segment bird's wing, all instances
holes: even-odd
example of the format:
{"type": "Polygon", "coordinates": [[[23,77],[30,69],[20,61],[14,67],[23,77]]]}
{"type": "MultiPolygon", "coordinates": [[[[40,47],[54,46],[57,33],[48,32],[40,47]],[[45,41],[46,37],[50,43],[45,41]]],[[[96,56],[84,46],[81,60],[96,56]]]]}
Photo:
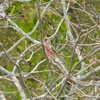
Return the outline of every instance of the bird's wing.
{"type": "Polygon", "coordinates": [[[51,47],[52,51],[57,54],[57,53],[53,47],[52,45],[51,47]]]}

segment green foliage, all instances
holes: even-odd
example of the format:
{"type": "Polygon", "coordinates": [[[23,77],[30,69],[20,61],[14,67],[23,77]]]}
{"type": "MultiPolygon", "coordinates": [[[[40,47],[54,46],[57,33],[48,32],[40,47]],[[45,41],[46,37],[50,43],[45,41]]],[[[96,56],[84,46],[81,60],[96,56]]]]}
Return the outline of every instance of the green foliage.
{"type": "Polygon", "coordinates": [[[61,26],[61,30],[65,32],[66,30],[66,23],[64,21],[61,26]]]}
{"type": "MultiPolygon", "coordinates": [[[[27,91],[26,93],[26,88],[20,79],[19,71],[15,67],[16,64],[18,64],[21,70],[21,72],[25,81],[33,98],[40,96],[46,93],[47,98],[42,100],[49,100],[54,99],[51,95],[57,97],[59,93],[59,99],[56,100],[64,100],[64,95],[62,86],[64,77],[68,77],[65,83],[68,83],[77,90],[68,94],[68,96],[70,95],[77,100],[85,100],[87,96],[90,97],[91,93],[97,94],[100,92],[98,89],[96,92],[94,87],[97,85],[91,83],[92,80],[94,83],[98,83],[99,78],[100,74],[100,71],[94,72],[89,76],[87,75],[89,73],[100,65],[100,52],[99,48],[100,42],[99,15],[100,9],[100,5],[98,0],[70,0],[70,4],[68,0],[65,0],[66,4],[62,6],[62,2],[58,0],[54,0],[46,10],[45,7],[47,6],[50,0],[37,0],[39,4],[37,6],[36,0],[32,0],[28,2],[19,2],[16,0],[8,0],[8,7],[4,6],[4,11],[6,16],[2,17],[2,13],[0,11],[0,41],[3,45],[4,49],[0,45],[0,67],[5,69],[10,72],[14,73],[16,78],[18,79],[27,98],[29,98],[27,91]],[[39,43],[41,39],[41,34],[43,35],[42,39],[45,37],[53,36],[53,39],[51,42],[58,54],[59,58],[63,58],[66,63],[66,68],[71,71],[74,67],[75,69],[68,75],[62,74],[57,68],[56,66],[52,65],[50,61],[48,62],[45,55],[41,44],[37,44],[29,48],[30,46],[35,44],[37,40],[39,43]],[[35,42],[33,43],[26,37],[21,33],[6,19],[10,18],[21,30],[25,32],[25,34],[29,34],[34,28],[34,32],[30,36],[35,42]],[[86,79],[78,81],[81,83],[76,82],[78,78],[81,74],[85,77],[84,75],[88,76],[86,79]],[[23,76],[31,72],[37,66],[36,70],[27,77],[23,76]],[[41,16],[41,12],[45,9],[45,11],[41,19],[39,19],[39,12],[41,16]],[[41,21],[42,30],[39,28],[40,23],[36,26],[38,20],[41,21]],[[63,11],[63,6],[67,6],[68,12],[63,11]],[[82,70],[82,65],[83,61],[85,64],[85,70],[86,71],[82,70]],[[59,24],[62,19],[64,19],[59,29],[58,28],[59,24]],[[65,23],[69,23],[71,32],[69,32],[68,25],[65,23]],[[66,20],[64,13],[69,18],[66,20]],[[86,58],[81,61],[80,60],[81,57],[86,58]],[[73,36],[74,40],[72,40],[70,34],[73,36]],[[42,63],[40,62],[45,59],[47,60],[42,63]],[[38,6],[41,9],[38,12],[38,6]],[[54,37],[53,35],[57,31],[56,35],[54,37]],[[78,74],[81,70],[83,73],[78,74]],[[86,87],[83,83],[81,87],[82,82],[86,84],[86,87]],[[89,82],[91,84],[88,88],[89,82]],[[32,55],[33,51],[35,53],[32,55]],[[60,94],[61,87],[62,90],[60,94]],[[76,51],[77,46],[78,50],[76,51]],[[12,65],[11,60],[13,63],[12,65]],[[79,76],[76,75],[79,74],[79,76]]],[[[10,93],[6,95],[7,100],[21,100],[19,92],[15,85],[9,75],[4,71],[0,70],[0,84],[1,88],[0,88],[3,92],[10,93]]]]}
{"type": "Polygon", "coordinates": [[[14,67],[10,66],[5,67],[8,68],[6,69],[10,71],[10,72],[14,69],[12,68],[14,67]]]}
{"type": "Polygon", "coordinates": [[[14,14],[14,12],[16,7],[17,6],[13,5],[10,10],[10,13],[13,14],[14,14]]]}
{"type": "Polygon", "coordinates": [[[13,92],[13,89],[10,87],[6,87],[2,89],[6,92],[13,92]]]}
{"type": "Polygon", "coordinates": [[[49,2],[51,0],[44,0],[44,2],[49,2]]]}

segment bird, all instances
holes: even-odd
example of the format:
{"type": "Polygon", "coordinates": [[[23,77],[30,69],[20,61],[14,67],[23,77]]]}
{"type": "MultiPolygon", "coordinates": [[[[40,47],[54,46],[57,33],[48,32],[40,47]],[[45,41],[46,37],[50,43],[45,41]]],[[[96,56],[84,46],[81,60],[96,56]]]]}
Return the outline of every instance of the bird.
{"type": "Polygon", "coordinates": [[[44,49],[46,54],[49,59],[52,58],[57,58],[58,57],[57,53],[54,49],[51,43],[51,39],[49,37],[45,37],[47,38],[44,38],[43,43],[44,49]]]}
{"type": "Polygon", "coordinates": [[[50,63],[52,63],[57,66],[59,66],[57,67],[63,71],[63,72],[67,72],[68,73],[67,69],[64,67],[66,67],[66,63],[59,57],[52,44],[51,43],[51,39],[48,37],[47,37],[43,39],[43,44],[45,52],[46,55],[50,63]]]}
{"type": "MultiPolygon", "coordinates": [[[[47,37],[43,39],[43,44],[45,52],[46,56],[47,55],[49,62],[56,66],[56,67],[60,73],[61,72],[63,75],[67,76],[65,75],[68,75],[69,72],[66,67],[66,63],[59,57],[57,53],[54,49],[52,44],[51,43],[51,39],[48,37],[47,37]]],[[[65,83],[63,90],[64,89],[63,91],[65,95],[67,91],[68,92],[70,90],[70,86],[66,81],[66,85],[65,83]]],[[[63,84],[62,85],[63,87],[63,84]]]]}

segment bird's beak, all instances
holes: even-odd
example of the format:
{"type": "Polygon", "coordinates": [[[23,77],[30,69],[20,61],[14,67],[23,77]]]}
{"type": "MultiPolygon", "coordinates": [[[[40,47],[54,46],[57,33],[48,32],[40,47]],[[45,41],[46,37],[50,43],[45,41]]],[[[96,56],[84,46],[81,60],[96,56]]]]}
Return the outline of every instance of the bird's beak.
{"type": "Polygon", "coordinates": [[[49,37],[50,41],[53,39],[49,37]]]}

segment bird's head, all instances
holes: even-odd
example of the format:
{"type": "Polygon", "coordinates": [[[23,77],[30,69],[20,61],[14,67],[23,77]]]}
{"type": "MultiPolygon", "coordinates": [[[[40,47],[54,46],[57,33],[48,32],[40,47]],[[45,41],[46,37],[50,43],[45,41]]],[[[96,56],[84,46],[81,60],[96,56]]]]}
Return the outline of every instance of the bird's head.
{"type": "Polygon", "coordinates": [[[45,37],[47,38],[44,38],[43,42],[46,43],[50,43],[50,41],[51,41],[49,37],[45,37]]]}

